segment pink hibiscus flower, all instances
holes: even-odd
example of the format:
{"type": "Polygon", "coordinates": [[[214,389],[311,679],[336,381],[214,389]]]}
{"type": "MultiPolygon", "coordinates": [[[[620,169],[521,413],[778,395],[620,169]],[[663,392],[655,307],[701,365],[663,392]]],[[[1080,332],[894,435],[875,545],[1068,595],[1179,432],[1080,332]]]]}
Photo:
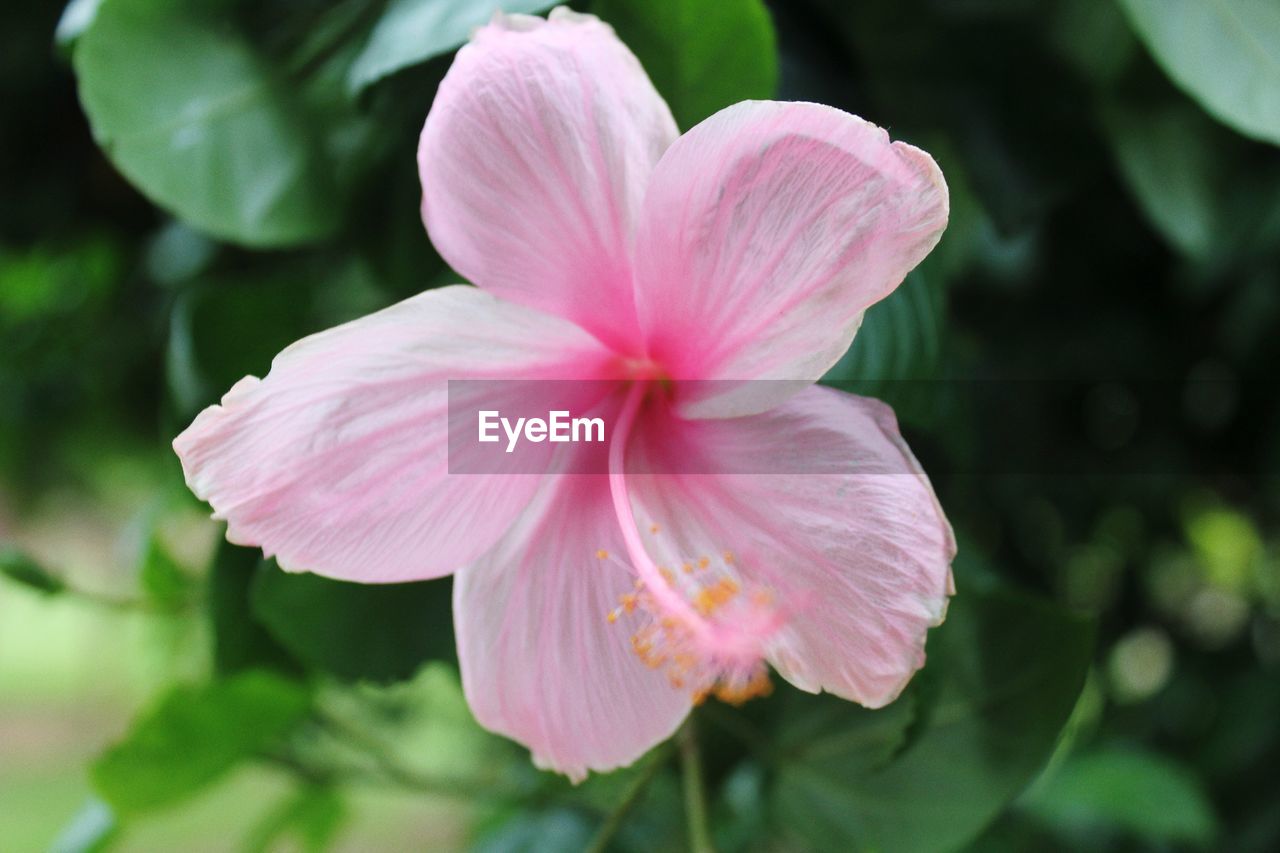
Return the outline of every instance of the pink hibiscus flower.
{"type": "Polygon", "coordinates": [[[530,747],[536,764],[577,778],[630,763],[677,728],[692,706],[710,693],[732,702],[768,691],[767,663],[795,686],[879,707],[893,700],[923,662],[926,631],[945,616],[955,545],[948,523],[886,405],[813,385],[848,347],[867,308],[891,292],[938,241],[949,214],[946,186],[932,158],[853,115],[812,103],[745,102],[723,110],[683,135],[632,53],[596,18],[556,9],[548,19],[500,15],[460,50],[426,120],[419,148],[424,222],[442,257],[476,285],[432,290],[369,316],[299,341],[277,356],[266,379],[244,378],[174,441],[190,486],[225,521],[231,542],[259,546],[285,569],[371,583],[454,576],[455,627],[465,694],[479,722],[530,747]],[[447,407],[449,379],[606,380],[618,390],[597,403],[611,414],[607,453],[597,473],[450,473],[447,407]]]}

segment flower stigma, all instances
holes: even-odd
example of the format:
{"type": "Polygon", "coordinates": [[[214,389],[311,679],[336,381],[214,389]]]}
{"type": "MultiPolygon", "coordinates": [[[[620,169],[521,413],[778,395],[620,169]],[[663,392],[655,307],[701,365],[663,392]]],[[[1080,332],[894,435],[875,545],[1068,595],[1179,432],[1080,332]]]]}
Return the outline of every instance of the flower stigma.
{"type": "MultiPolygon", "coordinates": [[[[628,495],[624,458],[628,438],[651,381],[634,381],[619,415],[610,446],[608,465],[611,497],[624,542],[630,570],[636,575],[634,590],[620,597],[618,607],[606,614],[607,621],[613,625],[625,614],[639,613],[643,622],[631,639],[632,650],[648,668],[664,671],[673,689],[689,691],[697,705],[710,695],[734,705],[773,691],[764,657],[766,646],[785,621],[770,590],[748,583],[738,574],[735,555],[727,550],[714,560],[706,554],[686,557],[674,569],[657,564],[646,549],[628,495]]],[[[663,526],[655,520],[645,527],[651,537],[660,535],[663,526]]]]}

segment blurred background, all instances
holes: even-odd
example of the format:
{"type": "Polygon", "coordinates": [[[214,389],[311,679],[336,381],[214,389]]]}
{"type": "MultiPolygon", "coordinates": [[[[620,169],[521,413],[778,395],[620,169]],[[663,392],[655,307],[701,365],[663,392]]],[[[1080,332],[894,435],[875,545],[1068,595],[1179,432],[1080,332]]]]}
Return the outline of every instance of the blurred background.
{"type": "MultiPolygon", "coordinates": [[[[711,703],[695,717],[716,846],[726,850],[1280,849],[1280,393],[1280,5],[1263,0],[602,0],[572,4],[609,20],[644,63],[684,129],[735,100],[764,97],[825,102],[859,114],[935,155],[952,188],[952,223],[935,254],[868,317],[850,353],[827,378],[893,402],[961,538],[953,615],[930,639],[930,663],[901,701],[875,713],[785,690],[739,709],[711,703]]],[[[679,849],[685,842],[679,766],[665,746],[632,769],[574,787],[530,768],[524,751],[475,727],[460,696],[445,582],[364,588],[280,572],[254,552],[232,547],[184,486],[169,440],[243,374],[265,374],[272,355],[294,339],[454,279],[421,230],[414,153],[419,129],[454,50],[496,8],[544,12],[550,3],[477,0],[80,0],[0,5],[0,851],[125,850],[679,849]]]]}

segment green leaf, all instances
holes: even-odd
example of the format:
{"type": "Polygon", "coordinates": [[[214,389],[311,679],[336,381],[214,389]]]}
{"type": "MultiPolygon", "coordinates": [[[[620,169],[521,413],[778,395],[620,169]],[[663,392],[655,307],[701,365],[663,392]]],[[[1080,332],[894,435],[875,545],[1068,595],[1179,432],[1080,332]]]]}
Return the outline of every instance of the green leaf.
{"type": "Polygon", "coordinates": [[[1169,77],[1218,119],[1246,136],[1280,145],[1280,5],[1271,0],[1119,0],[1135,30],[1169,77]]]}
{"type": "Polygon", "coordinates": [[[282,571],[272,563],[264,563],[253,580],[251,598],[254,615],[292,655],[310,667],[348,680],[395,681],[411,678],[426,661],[454,658],[451,610],[451,586],[448,580],[392,584],[362,584],[339,581],[312,574],[291,574],[282,571]]]}
{"type": "Polygon", "coordinates": [[[917,720],[917,697],[909,692],[883,709],[869,710],[828,694],[812,696],[794,691],[784,691],[779,698],[784,702],[783,718],[787,720],[786,728],[779,735],[776,747],[784,762],[799,761],[829,753],[839,755],[841,762],[849,772],[865,772],[885,766],[907,743],[909,727],[917,720]]]}
{"type": "Polygon", "coordinates": [[[554,808],[540,811],[523,810],[508,818],[492,830],[481,834],[472,847],[474,853],[574,853],[588,849],[595,831],[589,819],[578,811],[564,808],[554,808]]]}
{"type": "Polygon", "coordinates": [[[325,729],[305,747],[320,766],[335,764],[356,745],[368,755],[390,756],[396,766],[427,779],[462,778],[483,786],[488,779],[501,786],[516,787],[509,762],[514,761],[533,775],[525,754],[480,727],[467,705],[455,666],[435,660],[422,668],[413,678],[391,684],[326,682],[317,693],[316,705],[325,729]]]}
{"type": "Polygon", "coordinates": [[[123,740],[103,753],[91,766],[91,777],[96,789],[113,808],[125,815],[172,805],[206,787],[242,761],[250,758],[295,727],[307,714],[311,700],[304,686],[263,671],[248,671],[230,678],[201,685],[181,686],[171,689],[151,710],[138,719],[123,740]]]}
{"type": "Polygon", "coordinates": [[[281,246],[316,239],[334,231],[342,208],[322,143],[311,127],[296,90],[204,4],[166,0],[105,0],[79,38],[74,58],[81,99],[95,137],[117,168],[149,198],[200,230],[249,246],[281,246]]]}
{"type": "Polygon", "coordinates": [[[234,546],[224,540],[219,543],[210,572],[208,592],[209,612],[212,630],[213,654],[215,673],[226,675],[254,668],[266,668],[288,673],[299,670],[298,665],[255,618],[250,608],[250,589],[252,580],[263,561],[260,549],[234,546]]]}
{"type": "Polygon", "coordinates": [[[1073,757],[1035,789],[1022,804],[1031,813],[1046,822],[1067,830],[1116,829],[1149,841],[1181,842],[1205,845],[1213,841],[1217,831],[1213,809],[1199,780],[1186,768],[1166,757],[1146,751],[1110,749],[1073,757]]]}
{"type": "Polygon", "coordinates": [[[660,93],[667,101],[681,129],[687,129],[721,109],[742,100],[772,98],[779,78],[775,34],[769,14],[762,0],[594,0],[590,9],[613,26],[621,38],[636,54],[660,93]]]}
{"type": "Polygon", "coordinates": [[[1175,249],[1198,262],[1221,260],[1237,263],[1274,248],[1280,234],[1280,171],[1270,158],[1253,155],[1271,152],[1236,137],[1188,105],[1176,103],[1160,106],[1125,103],[1113,103],[1102,111],[1103,124],[1122,176],[1150,222],[1175,249]]]}
{"type": "Polygon", "coordinates": [[[195,591],[195,581],[171,556],[157,537],[153,536],[149,540],[140,571],[140,583],[149,600],[163,607],[177,607],[191,600],[195,591]]]}
{"type": "Polygon", "coordinates": [[[348,91],[356,93],[399,71],[451,51],[466,42],[474,29],[487,23],[498,9],[508,13],[530,13],[546,9],[556,4],[547,0],[480,0],[476,2],[459,2],[455,0],[391,0],[349,70],[347,78],[348,91]]]}
{"type": "Polygon", "coordinates": [[[1225,165],[1218,159],[1203,130],[1205,120],[1190,109],[1180,110],[1175,108],[1158,113],[1129,109],[1116,109],[1105,112],[1105,125],[1122,174],[1148,218],[1167,240],[1182,252],[1193,257],[1205,257],[1213,252],[1218,241],[1219,205],[1218,190],[1219,176],[1225,165]]]}
{"type": "Polygon", "coordinates": [[[387,303],[364,264],[346,257],[319,253],[284,259],[280,262],[232,276],[211,276],[183,287],[172,304],[165,372],[174,405],[183,416],[191,419],[201,408],[216,402],[223,393],[245,375],[265,376],[270,369],[274,357],[288,345],[305,336],[383,307],[387,303]]]}
{"type": "Polygon", "coordinates": [[[177,221],[170,221],[160,228],[148,242],[145,254],[145,268],[152,281],[165,286],[176,286],[189,281],[206,270],[213,260],[217,252],[217,245],[208,238],[177,221]]]}
{"type": "Polygon", "coordinates": [[[92,22],[103,0],[70,0],[65,7],[56,27],[54,36],[55,46],[61,51],[65,53],[70,51],[80,36],[92,22]]]}
{"type": "Polygon", "coordinates": [[[326,851],[347,817],[346,805],[339,792],[328,786],[308,785],[289,795],[287,799],[274,809],[254,828],[243,848],[252,853],[265,853],[270,850],[299,849],[313,853],[326,851]],[[289,839],[295,839],[300,845],[296,848],[282,843],[289,839]]]}
{"type": "Polygon", "coordinates": [[[1067,0],[1053,8],[1049,34],[1050,42],[1079,72],[1096,85],[1107,86],[1115,84],[1131,63],[1138,50],[1137,42],[1123,15],[1112,0],[1067,0]]]}
{"type": "Polygon", "coordinates": [[[4,547],[0,552],[0,574],[16,582],[27,586],[47,595],[53,595],[65,591],[66,587],[64,582],[24,552],[12,547],[4,547]]]}
{"type": "Polygon", "coordinates": [[[939,352],[940,316],[944,308],[945,294],[941,288],[918,271],[910,274],[904,282],[886,298],[868,310],[849,350],[826,375],[828,379],[865,383],[870,388],[883,381],[925,378],[932,376],[939,352]]]}
{"type": "Polygon", "coordinates": [[[973,582],[954,597],[946,623],[929,636],[929,663],[910,689],[918,706],[903,741],[902,716],[881,718],[895,710],[868,712],[852,707],[809,730],[801,744],[786,740],[774,792],[775,815],[780,825],[820,850],[928,851],[954,849],[973,837],[1027,785],[1047,761],[1080,693],[1090,658],[1092,631],[1088,624],[1049,602],[973,582]]]}
{"type": "Polygon", "coordinates": [[[885,299],[868,309],[849,349],[822,379],[825,383],[853,393],[879,398],[890,404],[904,421],[925,426],[937,416],[940,389],[937,383],[926,381],[935,377],[939,363],[946,294],[938,277],[928,277],[917,269],[885,299]]]}

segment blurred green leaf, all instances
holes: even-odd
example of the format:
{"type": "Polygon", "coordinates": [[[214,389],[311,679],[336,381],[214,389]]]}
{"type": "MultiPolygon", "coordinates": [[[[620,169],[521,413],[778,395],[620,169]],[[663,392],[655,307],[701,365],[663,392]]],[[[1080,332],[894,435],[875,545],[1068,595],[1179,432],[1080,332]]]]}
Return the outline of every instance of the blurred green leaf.
{"type": "Polygon", "coordinates": [[[9,252],[0,247],[0,331],[11,335],[13,329],[24,324],[47,322],[60,318],[75,318],[77,314],[101,306],[115,284],[121,265],[119,248],[105,239],[86,239],[70,245],[51,248],[36,247],[24,252],[9,252]]]}
{"type": "Polygon", "coordinates": [[[185,424],[206,405],[217,399],[216,393],[205,376],[194,336],[194,318],[202,299],[199,293],[184,292],[174,301],[169,317],[168,334],[164,359],[165,386],[179,419],[185,424]]]}
{"type": "MultiPolygon", "coordinates": [[[[629,766],[604,773],[594,773],[580,783],[571,783],[564,776],[537,773],[530,780],[533,794],[482,814],[474,830],[479,850],[542,851],[539,841],[544,835],[552,849],[597,849],[594,845],[606,822],[612,819],[624,801],[628,803],[621,825],[616,825],[606,849],[618,853],[646,853],[653,850],[683,850],[687,840],[682,783],[674,758],[675,744],[671,740],[658,745],[629,766]]],[[[527,754],[522,749],[518,761],[528,769],[527,754]]]]}
{"type": "Polygon", "coordinates": [[[433,661],[422,667],[411,679],[390,684],[326,685],[317,696],[317,704],[326,720],[335,725],[340,732],[356,732],[358,741],[394,756],[398,765],[428,778],[464,775],[470,778],[499,775],[503,767],[494,760],[512,757],[516,751],[480,727],[473,717],[464,697],[457,669],[448,663],[433,661]]]}
{"type": "Polygon", "coordinates": [[[314,240],[335,230],[343,207],[321,144],[293,87],[208,7],[193,0],[105,0],[77,42],[74,59],[81,99],[97,141],[114,163],[146,196],[200,230],[250,246],[279,246],[314,240]]]}
{"type": "Polygon", "coordinates": [[[1023,803],[1024,807],[1043,821],[1068,830],[1084,830],[1099,828],[1121,830],[1147,842],[1175,842],[1207,844],[1216,836],[1216,821],[1212,807],[1199,781],[1189,770],[1171,759],[1151,752],[1112,749],[1073,757],[1035,789],[1023,803]]]}
{"type": "Polygon", "coordinates": [[[750,850],[754,841],[768,835],[767,779],[765,770],[759,762],[747,759],[738,763],[726,777],[720,789],[720,797],[713,807],[712,821],[717,849],[732,850],[750,850]]]}
{"type": "Polygon", "coordinates": [[[214,671],[224,676],[256,667],[288,672],[299,670],[298,665],[255,618],[250,607],[250,586],[258,568],[264,561],[260,550],[232,545],[224,540],[220,541],[210,571],[208,586],[208,602],[212,633],[214,671]]]}
{"type": "Polygon", "coordinates": [[[54,36],[55,45],[60,51],[67,52],[72,49],[77,39],[92,22],[103,0],[70,0],[65,7],[57,25],[54,36]]]}
{"type": "Polygon", "coordinates": [[[1167,74],[1209,112],[1244,135],[1280,145],[1280,5],[1273,0],[1119,0],[1135,30],[1167,74]]]}
{"type": "Polygon", "coordinates": [[[908,141],[928,151],[942,169],[948,190],[949,202],[949,215],[947,225],[937,245],[919,265],[918,271],[927,278],[937,279],[939,286],[945,289],[959,276],[971,268],[980,258],[993,225],[973,187],[971,177],[962,157],[943,134],[927,134],[908,141]]]}
{"type": "Polygon", "coordinates": [[[251,853],[266,853],[271,850],[296,849],[316,853],[327,850],[347,817],[346,805],[339,792],[328,786],[307,785],[290,795],[274,809],[253,829],[243,848],[251,853]],[[289,840],[297,841],[297,846],[284,844],[289,840]]]}
{"type": "Polygon", "coordinates": [[[1218,158],[1204,129],[1206,121],[1190,109],[1173,108],[1157,113],[1130,108],[1117,108],[1105,112],[1105,123],[1121,172],[1149,220],[1179,250],[1192,257],[1204,258],[1215,252],[1221,236],[1220,225],[1225,224],[1219,193],[1220,176],[1226,164],[1218,158]]]}
{"type": "Polygon", "coordinates": [[[158,284],[173,286],[189,281],[207,269],[217,252],[217,244],[179,221],[170,221],[160,228],[147,244],[144,262],[149,277],[158,284]]]}
{"type": "Polygon", "coordinates": [[[49,846],[49,853],[104,853],[119,836],[119,825],[110,806],[97,797],[90,797],[49,846]]]}
{"type": "Polygon", "coordinates": [[[1113,0],[1063,0],[1053,8],[1050,36],[1051,42],[1076,69],[1097,85],[1112,85],[1130,64],[1137,49],[1137,43],[1130,28],[1113,0]]]}
{"type": "Polygon", "coordinates": [[[661,95],[666,99],[681,129],[688,129],[710,115],[738,101],[773,97],[779,76],[775,34],[769,13],[761,0],[593,0],[591,10],[612,25],[622,39],[636,54],[661,95]]]}
{"type": "Polygon", "coordinates": [[[451,583],[446,579],[413,583],[387,584],[361,584],[339,581],[312,574],[287,574],[272,562],[261,565],[252,582],[251,598],[254,615],[292,655],[310,667],[348,680],[395,681],[411,678],[426,661],[454,658],[451,607],[451,583]]]}
{"type": "Polygon", "coordinates": [[[27,586],[47,595],[57,594],[66,590],[66,584],[24,552],[12,547],[0,548],[0,574],[16,582],[27,586]]]}
{"type": "Polygon", "coordinates": [[[554,808],[540,811],[523,810],[505,819],[491,830],[482,834],[471,848],[474,853],[578,853],[588,848],[595,830],[592,821],[578,811],[564,808],[554,808]]]}
{"type": "Polygon", "coordinates": [[[172,305],[165,369],[172,398],[182,417],[191,418],[202,408],[215,402],[237,381],[247,375],[266,376],[274,357],[289,344],[310,334],[383,307],[387,300],[377,287],[365,264],[346,258],[323,254],[285,259],[276,265],[259,267],[240,276],[210,276],[183,288],[172,305]]]}
{"type": "Polygon", "coordinates": [[[123,740],[103,753],[91,766],[91,777],[97,791],[121,814],[136,813],[175,804],[215,781],[225,773],[287,733],[305,717],[311,704],[308,692],[302,685],[264,671],[249,671],[207,684],[174,687],[134,724],[123,740]]]}
{"type": "Polygon", "coordinates": [[[885,851],[925,851],[954,849],[973,837],[1023,789],[1046,763],[1079,695],[1089,663],[1092,631],[1087,623],[1042,600],[1001,589],[985,589],[976,581],[955,596],[946,622],[929,637],[929,663],[911,688],[919,705],[899,751],[902,718],[877,721],[879,713],[848,707],[844,714],[833,714],[800,744],[789,742],[780,762],[774,797],[778,823],[819,850],[875,849],[885,851]]]}
{"type": "Polygon", "coordinates": [[[879,398],[891,405],[902,420],[924,427],[931,425],[940,410],[938,396],[943,389],[928,380],[936,377],[941,348],[942,318],[945,312],[946,294],[938,278],[916,269],[887,297],[866,311],[861,325],[849,349],[823,378],[823,382],[853,393],[879,398]]]}
{"type": "Polygon", "coordinates": [[[139,576],[142,588],[149,600],[162,607],[177,607],[190,601],[196,592],[196,582],[174,559],[157,537],[153,535],[149,541],[144,554],[139,576]]]}
{"type": "Polygon", "coordinates": [[[1162,106],[1116,102],[1103,109],[1103,125],[1123,177],[1150,222],[1180,252],[1198,261],[1224,260],[1238,264],[1274,249],[1280,234],[1280,169],[1266,158],[1254,158],[1254,147],[1223,129],[1187,104],[1173,103],[1162,106]]]}
{"type": "Polygon", "coordinates": [[[941,328],[940,317],[944,309],[945,292],[934,282],[916,270],[885,299],[868,309],[850,348],[825,377],[830,380],[853,381],[865,384],[866,393],[873,393],[881,381],[929,378],[932,374],[937,361],[941,328]]]}
{"type": "Polygon", "coordinates": [[[455,0],[391,0],[349,70],[346,85],[352,93],[358,93],[391,74],[453,50],[466,41],[474,29],[489,22],[495,11],[500,9],[507,13],[530,13],[549,8],[556,3],[546,0],[480,0],[476,2],[459,2],[455,0]]]}

